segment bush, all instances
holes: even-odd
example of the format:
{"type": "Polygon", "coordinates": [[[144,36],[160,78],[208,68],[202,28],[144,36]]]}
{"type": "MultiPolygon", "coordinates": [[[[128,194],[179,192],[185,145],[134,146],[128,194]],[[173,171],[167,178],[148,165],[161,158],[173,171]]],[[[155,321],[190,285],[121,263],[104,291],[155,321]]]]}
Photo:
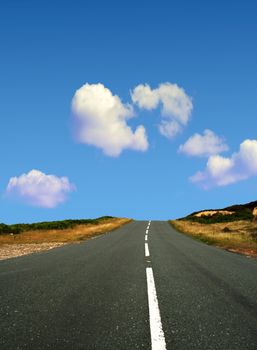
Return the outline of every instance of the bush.
{"type": "Polygon", "coordinates": [[[222,232],[227,233],[231,232],[230,228],[226,226],[226,228],[225,226],[222,230],[222,232]]]}

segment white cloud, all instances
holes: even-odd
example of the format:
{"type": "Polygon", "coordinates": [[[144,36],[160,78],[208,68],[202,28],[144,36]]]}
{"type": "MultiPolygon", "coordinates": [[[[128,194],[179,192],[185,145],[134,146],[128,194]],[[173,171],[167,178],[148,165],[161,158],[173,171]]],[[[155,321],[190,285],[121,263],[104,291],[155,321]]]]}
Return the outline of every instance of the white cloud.
{"type": "Polygon", "coordinates": [[[170,121],[162,120],[160,124],[159,125],[159,130],[162,135],[166,137],[171,139],[171,138],[175,137],[178,133],[182,131],[182,127],[181,126],[178,122],[174,120],[170,121]]]}
{"type": "Polygon", "coordinates": [[[190,137],[184,144],[180,146],[178,151],[187,155],[192,156],[208,157],[228,150],[228,146],[226,144],[224,139],[216,135],[212,130],[206,129],[202,135],[197,133],[190,137]]]}
{"type": "Polygon", "coordinates": [[[24,202],[34,206],[44,207],[49,208],[53,208],[66,200],[67,193],[71,192],[75,190],[75,186],[68,181],[70,180],[66,177],[58,177],[54,175],[47,175],[42,172],[38,170],[32,170],[26,174],[23,174],[17,177],[10,178],[6,191],[7,195],[14,196],[23,200],[24,202]]]}
{"type": "Polygon", "coordinates": [[[144,84],[139,84],[141,85],[136,86],[132,92],[131,95],[133,103],[137,104],[141,109],[145,109],[150,110],[157,108],[158,105],[160,101],[160,97],[158,93],[158,89],[152,90],[150,86],[148,84],[142,85],[144,84]]]}
{"type": "Polygon", "coordinates": [[[72,110],[74,114],[74,120],[76,125],[75,130],[75,136],[78,141],[101,148],[106,155],[115,157],[120,155],[124,149],[130,149],[140,151],[146,151],[148,147],[148,143],[145,128],[141,125],[136,128],[135,133],[127,124],[127,119],[133,117],[133,107],[128,104],[123,104],[118,96],[112,94],[112,92],[102,84],[86,84],[76,91],[72,101],[72,110]]]}
{"type": "Polygon", "coordinates": [[[184,89],[175,84],[167,83],[161,83],[157,89],[151,89],[150,85],[144,84],[146,85],[141,84],[135,87],[131,94],[132,99],[133,103],[137,104],[139,108],[143,109],[152,110],[158,107],[160,103],[162,106],[161,112],[163,120],[159,126],[160,132],[165,136],[169,138],[173,138],[188,122],[193,108],[192,99],[185,93],[184,89]]]}
{"type": "Polygon", "coordinates": [[[223,186],[238,182],[257,175],[257,140],[251,140],[247,139],[241,143],[240,147],[239,152],[233,154],[230,158],[217,155],[212,155],[208,160],[205,171],[198,172],[190,178],[193,183],[199,183],[201,187],[207,189],[211,187],[218,186],[223,186]]]}

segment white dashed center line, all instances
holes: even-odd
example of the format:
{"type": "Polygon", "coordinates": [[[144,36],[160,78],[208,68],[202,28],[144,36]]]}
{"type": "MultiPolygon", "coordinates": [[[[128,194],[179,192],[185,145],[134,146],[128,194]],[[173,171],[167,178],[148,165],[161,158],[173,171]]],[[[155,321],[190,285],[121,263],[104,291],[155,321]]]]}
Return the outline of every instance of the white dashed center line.
{"type": "Polygon", "coordinates": [[[151,267],[147,267],[146,270],[147,284],[148,298],[149,312],[150,324],[151,340],[152,350],[166,350],[166,344],[164,334],[162,327],[161,319],[158,302],[155,285],[153,273],[153,271],[151,267]]]}
{"type": "MultiPolygon", "coordinates": [[[[151,350],[166,350],[166,345],[164,333],[162,327],[160,312],[158,302],[153,273],[152,267],[146,267],[147,288],[148,296],[149,316],[150,322],[151,344],[151,350]]],[[[145,243],[145,257],[149,258],[146,262],[151,263],[148,243],[145,243]]],[[[151,221],[149,221],[145,237],[145,242],[149,241],[148,240],[148,234],[151,221]]]]}
{"type": "Polygon", "coordinates": [[[149,257],[150,256],[149,252],[148,243],[145,243],[145,257],[149,257]]]}

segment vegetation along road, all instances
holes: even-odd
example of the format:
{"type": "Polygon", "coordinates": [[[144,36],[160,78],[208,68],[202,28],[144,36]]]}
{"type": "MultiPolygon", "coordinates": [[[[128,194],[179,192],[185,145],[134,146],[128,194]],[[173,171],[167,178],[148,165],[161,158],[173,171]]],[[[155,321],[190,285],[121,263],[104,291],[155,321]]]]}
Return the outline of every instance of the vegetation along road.
{"type": "Polygon", "coordinates": [[[110,233],[79,244],[68,245],[46,252],[0,261],[0,268],[0,323],[1,333],[0,346],[1,350],[28,349],[111,349],[160,349],[256,349],[257,337],[257,261],[210,246],[177,232],[166,222],[134,221],[110,233]]]}

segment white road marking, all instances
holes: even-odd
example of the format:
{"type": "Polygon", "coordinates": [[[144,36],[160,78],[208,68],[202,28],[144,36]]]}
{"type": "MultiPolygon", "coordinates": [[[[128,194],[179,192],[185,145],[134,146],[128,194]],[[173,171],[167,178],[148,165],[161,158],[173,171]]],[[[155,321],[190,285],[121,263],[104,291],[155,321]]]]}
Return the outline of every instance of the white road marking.
{"type": "Polygon", "coordinates": [[[145,236],[145,241],[147,241],[148,240],[148,236],[146,234],[145,236]]]}
{"type": "Polygon", "coordinates": [[[150,255],[148,245],[148,243],[145,243],[145,257],[149,257],[150,255]]]}
{"type": "Polygon", "coordinates": [[[162,327],[160,312],[158,302],[155,285],[153,273],[153,271],[151,267],[147,267],[146,269],[147,285],[148,296],[149,314],[150,324],[151,340],[152,350],[166,350],[166,345],[164,333],[162,327]]]}
{"type": "Polygon", "coordinates": [[[147,228],[146,233],[147,235],[149,231],[149,230],[147,228]]]}

